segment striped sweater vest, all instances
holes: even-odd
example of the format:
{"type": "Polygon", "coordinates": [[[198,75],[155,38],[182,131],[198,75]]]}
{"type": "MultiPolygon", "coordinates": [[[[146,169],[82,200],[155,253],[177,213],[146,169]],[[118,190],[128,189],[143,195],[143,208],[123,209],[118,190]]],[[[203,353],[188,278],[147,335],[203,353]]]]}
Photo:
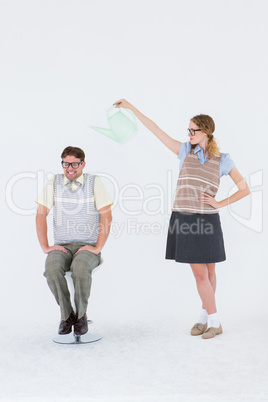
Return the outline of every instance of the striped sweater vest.
{"type": "Polygon", "coordinates": [[[84,183],[73,192],[68,184],[64,185],[64,174],[56,174],[54,180],[54,207],[53,220],[54,238],[55,244],[74,242],[81,242],[90,243],[96,245],[99,233],[100,215],[95,206],[94,199],[94,187],[95,175],[84,174],[84,183]]]}
{"type": "Polygon", "coordinates": [[[203,197],[203,192],[215,197],[220,184],[219,171],[221,156],[222,155],[213,157],[203,164],[200,164],[197,154],[194,154],[194,150],[191,150],[188,154],[185,159],[178,178],[176,193],[172,211],[176,211],[193,213],[208,214],[218,213],[218,210],[207,204],[201,203],[198,197],[203,197]]]}

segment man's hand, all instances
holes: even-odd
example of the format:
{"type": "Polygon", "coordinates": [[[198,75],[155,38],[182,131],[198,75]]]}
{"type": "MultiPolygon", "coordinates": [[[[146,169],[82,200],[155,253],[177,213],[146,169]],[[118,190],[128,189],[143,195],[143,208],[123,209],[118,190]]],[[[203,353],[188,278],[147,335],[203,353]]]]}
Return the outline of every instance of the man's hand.
{"type": "Polygon", "coordinates": [[[79,249],[78,250],[75,254],[77,254],[81,251],[90,251],[92,253],[97,255],[98,254],[101,252],[101,249],[98,248],[90,245],[85,245],[87,246],[84,246],[79,249]]]}
{"type": "Polygon", "coordinates": [[[67,251],[63,246],[57,245],[53,245],[55,246],[48,246],[42,247],[42,249],[45,254],[49,254],[50,252],[55,250],[62,251],[62,252],[67,253],[67,251]]]}

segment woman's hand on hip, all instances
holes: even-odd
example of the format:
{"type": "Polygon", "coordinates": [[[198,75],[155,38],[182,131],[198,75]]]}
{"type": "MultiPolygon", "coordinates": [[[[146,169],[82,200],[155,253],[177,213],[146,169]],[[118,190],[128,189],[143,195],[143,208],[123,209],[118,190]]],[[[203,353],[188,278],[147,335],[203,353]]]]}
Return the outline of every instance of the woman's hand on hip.
{"type": "Polygon", "coordinates": [[[199,199],[202,203],[207,204],[211,206],[216,209],[220,208],[219,207],[219,202],[216,201],[214,197],[210,196],[209,194],[203,193],[202,192],[203,196],[204,197],[199,197],[199,199]]]}

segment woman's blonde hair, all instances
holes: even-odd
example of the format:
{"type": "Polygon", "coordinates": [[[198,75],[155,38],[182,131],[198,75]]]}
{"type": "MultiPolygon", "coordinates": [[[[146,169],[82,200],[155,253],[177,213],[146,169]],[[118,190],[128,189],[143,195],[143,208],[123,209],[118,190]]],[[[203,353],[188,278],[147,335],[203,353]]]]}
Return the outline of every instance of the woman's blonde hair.
{"type": "MultiPolygon", "coordinates": [[[[206,133],[208,137],[208,145],[207,150],[209,159],[213,158],[215,156],[220,155],[220,151],[217,143],[215,139],[213,134],[215,130],[215,125],[214,121],[210,116],[202,114],[193,117],[191,120],[194,123],[202,130],[202,132],[206,133]]],[[[192,148],[196,147],[192,144],[192,148]]]]}

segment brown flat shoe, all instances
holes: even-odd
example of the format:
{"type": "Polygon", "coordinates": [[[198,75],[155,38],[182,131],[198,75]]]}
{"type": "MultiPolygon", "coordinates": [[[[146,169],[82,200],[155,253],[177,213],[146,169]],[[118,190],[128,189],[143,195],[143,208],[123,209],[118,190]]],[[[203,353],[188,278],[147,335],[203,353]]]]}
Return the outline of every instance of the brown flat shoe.
{"type": "Polygon", "coordinates": [[[221,324],[219,328],[211,327],[209,328],[203,333],[202,338],[205,339],[209,339],[215,337],[215,336],[223,333],[222,327],[221,324]]]}
{"type": "Polygon", "coordinates": [[[76,314],[72,311],[68,319],[64,321],[63,319],[60,323],[58,334],[63,335],[65,335],[71,333],[72,329],[72,324],[73,326],[76,321],[76,314]]]}
{"type": "Polygon", "coordinates": [[[196,336],[201,335],[206,331],[207,327],[207,323],[205,324],[200,323],[196,323],[192,328],[191,331],[191,335],[196,336]]]}
{"type": "Polygon", "coordinates": [[[83,335],[88,332],[88,325],[87,316],[85,313],[81,318],[77,320],[74,326],[74,331],[75,335],[83,335]]]}

